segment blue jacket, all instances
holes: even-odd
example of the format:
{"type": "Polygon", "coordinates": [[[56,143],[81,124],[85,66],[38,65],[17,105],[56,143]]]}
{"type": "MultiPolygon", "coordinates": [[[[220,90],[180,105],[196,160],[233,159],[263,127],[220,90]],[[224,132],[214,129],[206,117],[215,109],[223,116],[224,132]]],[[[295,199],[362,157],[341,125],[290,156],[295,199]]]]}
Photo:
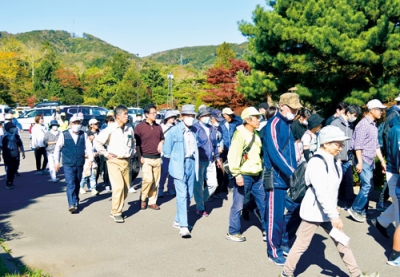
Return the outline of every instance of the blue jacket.
{"type": "Polygon", "coordinates": [[[196,134],[198,150],[199,152],[199,161],[214,161],[214,155],[219,160],[218,146],[216,130],[213,126],[209,125],[204,125],[199,121],[195,124],[194,124],[191,130],[196,134]],[[209,139],[204,128],[208,128],[210,134],[209,139]]]}
{"type": "Polygon", "coordinates": [[[391,173],[398,174],[399,174],[400,162],[400,116],[396,116],[391,120],[390,120],[389,124],[391,128],[388,134],[388,138],[387,153],[387,168],[386,170],[391,173]]]}
{"type": "Polygon", "coordinates": [[[273,167],[274,171],[274,188],[287,189],[289,186],[289,178],[297,167],[295,150],[294,147],[294,137],[291,131],[290,125],[292,121],[290,121],[279,112],[271,118],[263,129],[264,130],[263,141],[263,147],[264,165],[269,169],[273,167]]]}
{"type": "Polygon", "coordinates": [[[222,139],[224,144],[224,151],[228,152],[231,142],[232,138],[237,126],[241,125],[242,123],[242,121],[240,117],[236,116],[235,117],[232,121],[228,123],[229,125],[229,131],[226,127],[225,124],[227,121],[225,120],[221,121],[218,128],[222,135],[222,139]]]}
{"type": "MultiPolygon", "coordinates": [[[[184,171],[185,149],[184,133],[186,128],[183,122],[180,122],[169,130],[169,135],[165,139],[163,147],[163,151],[164,157],[170,159],[168,170],[171,176],[176,179],[183,180],[185,173],[184,171]]],[[[198,150],[195,146],[195,172],[196,180],[198,180],[199,159],[198,150]]]]}

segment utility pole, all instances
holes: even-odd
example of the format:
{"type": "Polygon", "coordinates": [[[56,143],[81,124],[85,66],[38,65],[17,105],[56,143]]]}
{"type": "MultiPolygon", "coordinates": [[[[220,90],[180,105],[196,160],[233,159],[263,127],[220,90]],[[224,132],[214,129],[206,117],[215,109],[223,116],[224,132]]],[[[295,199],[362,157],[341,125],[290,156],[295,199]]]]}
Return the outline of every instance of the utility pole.
{"type": "MultiPolygon", "coordinates": [[[[137,79],[136,90],[136,107],[139,107],[138,103],[139,101],[139,78],[140,64],[139,60],[138,60],[137,59],[138,67],[138,71],[137,69],[138,73],[137,79]]],[[[140,54],[136,54],[137,58],[139,59],[139,55],[140,54]]]]}

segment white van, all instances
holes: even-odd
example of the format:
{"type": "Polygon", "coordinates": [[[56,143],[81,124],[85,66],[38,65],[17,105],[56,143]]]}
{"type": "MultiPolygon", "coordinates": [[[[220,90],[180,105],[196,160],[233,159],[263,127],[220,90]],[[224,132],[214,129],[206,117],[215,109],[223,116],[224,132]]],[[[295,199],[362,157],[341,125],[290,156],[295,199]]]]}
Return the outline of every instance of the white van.
{"type": "Polygon", "coordinates": [[[0,105],[0,121],[4,121],[4,118],[5,114],[9,112],[10,108],[8,105],[0,105]]]}

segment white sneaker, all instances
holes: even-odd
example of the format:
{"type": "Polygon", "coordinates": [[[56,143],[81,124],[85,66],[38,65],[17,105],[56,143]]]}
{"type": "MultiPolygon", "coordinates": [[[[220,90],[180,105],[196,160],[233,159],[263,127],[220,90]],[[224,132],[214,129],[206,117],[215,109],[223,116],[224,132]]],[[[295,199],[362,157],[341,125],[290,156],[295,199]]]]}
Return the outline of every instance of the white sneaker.
{"type": "Polygon", "coordinates": [[[179,233],[180,234],[182,238],[190,238],[191,236],[191,234],[188,228],[186,227],[181,227],[179,233]]]}
{"type": "Polygon", "coordinates": [[[110,186],[106,186],[105,189],[107,192],[111,191],[111,190],[110,186]]]}
{"type": "Polygon", "coordinates": [[[138,191],[133,187],[132,186],[129,190],[129,193],[135,193],[138,191]]]}
{"type": "Polygon", "coordinates": [[[92,189],[91,193],[93,197],[94,196],[99,194],[99,193],[96,189],[92,189]]]}
{"type": "Polygon", "coordinates": [[[174,221],[173,226],[175,228],[179,229],[180,227],[180,226],[179,222],[174,221]]]}
{"type": "Polygon", "coordinates": [[[87,193],[85,189],[81,187],[80,190],[80,194],[86,194],[87,193]]]}

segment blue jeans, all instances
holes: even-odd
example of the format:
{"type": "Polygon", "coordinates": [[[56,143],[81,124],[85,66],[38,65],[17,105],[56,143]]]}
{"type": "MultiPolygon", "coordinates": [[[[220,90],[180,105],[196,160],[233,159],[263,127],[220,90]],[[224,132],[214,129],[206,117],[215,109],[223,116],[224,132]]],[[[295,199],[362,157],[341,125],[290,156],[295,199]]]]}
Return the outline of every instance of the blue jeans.
{"type": "Polygon", "coordinates": [[[169,163],[170,159],[163,157],[162,156],[161,173],[160,178],[158,191],[158,195],[161,196],[163,195],[164,187],[166,180],[168,177],[167,190],[168,192],[172,194],[175,194],[174,183],[174,181],[172,177],[169,177],[169,170],[168,172],[169,163]]]}
{"type": "Polygon", "coordinates": [[[254,176],[242,175],[244,180],[244,186],[239,186],[235,185],[233,195],[233,200],[230,212],[229,219],[229,228],[228,230],[229,234],[234,235],[240,233],[241,225],[240,219],[244,201],[245,195],[250,191],[254,197],[257,206],[260,212],[261,220],[262,230],[265,230],[265,217],[264,219],[265,211],[265,191],[260,176],[254,176]]]}
{"type": "Polygon", "coordinates": [[[82,179],[83,165],[81,166],[76,166],[72,167],[64,165],[64,171],[66,186],[66,190],[68,202],[68,206],[80,204],[79,203],[79,198],[80,180],[82,179]]]}
{"type": "Polygon", "coordinates": [[[92,189],[90,190],[96,189],[97,184],[96,181],[96,177],[95,170],[91,169],[91,175],[86,177],[82,177],[82,179],[80,183],[80,187],[83,188],[84,188],[85,184],[87,184],[88,189],[92,189]]]}
{"type": "Polygon", "coordinates": [[[190,205],[190,201],[193,196],[193,190],[195,179],[195,160],[192,158],[185,158],[184,162],[184,166],[185,172],[183,180],[175,179],[174,177],[174,182],[176,193],[176,206],[177,210],[175,218],[175,221],[179,223],[180,227],[188,227],[188,216],[187,212],[190,205]]]}
{"type": "Polygon", "coordinates": [[[352,208],[354,211],[362,214],[366,214],[368,207],[369,198],[369,194],[373,189],[374,187],[373,178],[374,162],[370,165],[369,165],[363,161],[363,165],[362,172],[359,174],[361,183],[361,187],[359,192],[354,201],[353,200],[352,208]]]}

